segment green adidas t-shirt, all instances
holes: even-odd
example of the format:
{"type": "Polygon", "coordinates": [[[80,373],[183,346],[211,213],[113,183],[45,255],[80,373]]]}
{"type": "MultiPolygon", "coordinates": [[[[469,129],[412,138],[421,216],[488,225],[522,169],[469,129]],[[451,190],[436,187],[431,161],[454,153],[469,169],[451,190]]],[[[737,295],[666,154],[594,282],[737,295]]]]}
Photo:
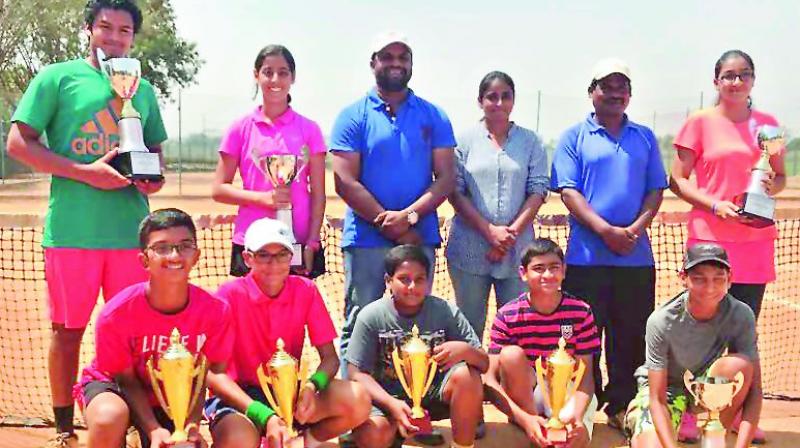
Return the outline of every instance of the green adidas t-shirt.
{"type": "MultiPolygon", "coordinates": [[[[60,155],[81,163],[91,163],[116,146],[119,141],[117,124],[122,107],[122,100],[113,93],[108,79],[84,59],[48,65],[32,80],[15,111],[11,121],[25,123],[46,136],[50,150],[60,155]]],[[[134,248],[138,246],[138,225],[149,210],[148,199],[133,186],[115,190],[101,190],[84,183],[53,175],[51,184],[50,197],[42,245],[48,247],[93,248],[134,248]]],[[[133,98],[133,105],[141,116],[145,144],[150,148],[166,140],[166,134],[152,85],[145,80],[141,80],[137,93],[133,98]]]]}

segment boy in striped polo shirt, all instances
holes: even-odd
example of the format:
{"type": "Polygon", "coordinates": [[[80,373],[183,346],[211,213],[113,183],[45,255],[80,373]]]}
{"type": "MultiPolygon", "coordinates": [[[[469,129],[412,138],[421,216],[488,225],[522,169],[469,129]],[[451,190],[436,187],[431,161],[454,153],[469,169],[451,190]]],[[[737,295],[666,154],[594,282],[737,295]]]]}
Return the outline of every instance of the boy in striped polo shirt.
{"type": "Polygon", "coordinates": [[[572,448],[587,447],[590,442],[597,403],[594,393],[594,381],[591,368],[593,356],[599,356],[600,341],[590,307],[581,300],[560,291],[565,272],[563,249],[550,239],[538,238],[524,251],[519,271],[521,278],[528,284],[529,292],[510,302],[498,310],[491,331],[489,351],[490,367],[484,378],[489,398],[495,406],[524,431],[531,442],[541,447],[549,446],[544,426],[551,413],[536,382],[534,363],[537,358],[548,356],[558,348],[558,339],[564,337],[569,354],[579,359],[588,367],[576,392],[559,414],[559,418],[568,425],[567,446],[572,448]]]}

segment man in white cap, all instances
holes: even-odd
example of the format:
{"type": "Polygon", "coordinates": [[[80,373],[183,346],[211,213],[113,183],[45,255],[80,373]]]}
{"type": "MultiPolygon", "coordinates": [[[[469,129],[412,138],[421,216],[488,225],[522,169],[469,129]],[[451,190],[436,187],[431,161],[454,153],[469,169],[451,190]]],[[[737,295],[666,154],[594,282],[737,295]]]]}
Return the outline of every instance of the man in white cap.
{"type": "Polygon", "coordinates": [[[609,385],[603,390],[598,356],[594,364],[595,390],[600,401],[607,403],[606,413],[609,417],[609,424],[618,428],[627,405],[637,392],[633,374],[636,368],[644,362],[645,346],[644,338],[647,318],[655,308],[655,271],[653,254],[646,230],[661,204],[663,191],[668,186],[657,140],[652,130],[629,120],[625,112],[631,98],[631,79],[629,67],[619,59],[605,59],[595,65],[588,91],[595,109],[584,120],[570,128],[562,135],[554,153],[551,177],[551,189],[560,192],[562,200],[570,212],[570,234],[566,253],[567,273],[563,285],[564,290],[587,301],[591,306],[599,332],[605,331],[605,346],[609,385]]]}
{"type": "Polygon", "coordinates": [[[453,189],[455,180],[454,147],[456,143],[449,119],[441,109],[416,95],[408,86],[412,73],[412,50],[406,37],[396,32],[388,32],[377,36],[370,49],[370,65],[377,83],[366,95],[347,107],[339,115],[331,133],[331,145],[336,191],[347,204],[342,240],[345,275],[345,324],[342,333],[342,357],[345,351],[358,311],[366,305],[382,296],[385,289],[383,263],[386,253],[397,244],[420,244],[434,267],[434,251],[441,243],[436,209],[453,189]]]}

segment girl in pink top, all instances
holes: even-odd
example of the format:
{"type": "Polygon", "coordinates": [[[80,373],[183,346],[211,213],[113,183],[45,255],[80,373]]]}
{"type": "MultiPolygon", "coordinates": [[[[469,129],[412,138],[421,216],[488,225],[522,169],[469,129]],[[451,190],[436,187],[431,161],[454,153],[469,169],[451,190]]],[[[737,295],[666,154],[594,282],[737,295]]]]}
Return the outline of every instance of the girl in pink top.
{"type": "Polygon", "coordinates": [[[311,271],[315,253],[320,250],[320,233],[325,207],[325,157],[327,149],[319,125],[294,111],[290,106],[291,97],[289,91],[295,79],[295,59],[285,47],[278,45],[268,45],[257,54],[254,66],[254,78],[262,93],[262,104],[233,123],[223,138],[219,151],[220,155],[211,194],[215,201],[240,206],[234,226],[233,244],[230,275],[243,276],[249,271],[242,258],[244,235],[251,222],[264,217],[275,218],[277,209],[291,205],[295,240],[304,246],[303,265],[296,273],[307,274],[311,271]],[[263,157],[277,154],[292,154],[299,157],[299,171],[291,186],[273,186],[264,170],[263,157]],[[232,184],[238,169],[242,182],[241,188],[232,184]]]}
{"type": "MultiPolygon", "coordinates": [[[[723,54],[716,63],[714,84],[720,96],[717,106],[692,114],[673,141],[677,151],[671,174],[670,187],[675,194],[693,205],[689,218],[687,247],[705,241],[718,243],[726,249],[731,260],[733,283],[728,293],[749,305],[757,317],[759,313],[766,284],[775,279],[774,244],[777,234],[775,227],[755,228],[744,223],[738,212],[740,208],[734,200],[746,190],[752,169],[761,154],[756,135],[759,125],[776,125],[777,121],[772,116],[752,109],[750,95],[755,80],[754,65],[750,56],[739,50],[732,50],[723,54]],[[695,172],[695,182],[688,179],[695,172]]],[[[769,159],[773,174],[762,183],[768,195],[775,195],[785,187],[784,150],[769,159]]]]}

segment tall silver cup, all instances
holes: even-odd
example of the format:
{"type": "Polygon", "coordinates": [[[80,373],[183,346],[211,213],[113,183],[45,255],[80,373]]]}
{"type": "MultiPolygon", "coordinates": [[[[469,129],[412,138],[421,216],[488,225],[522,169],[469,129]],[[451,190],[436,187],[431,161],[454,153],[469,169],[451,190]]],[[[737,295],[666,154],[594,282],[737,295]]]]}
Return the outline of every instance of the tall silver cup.
{"type": "Polygon", "coordinates": [[[740,207],[740,215],[747,218],[743,223],[755,227],[764,227],[774,224],[774,220],[776,205],[776,200],[767,194],[762,183],[771,171],[769,160],[771,156],[781,151],[785,145],[785,134],[782,128],[768,125],[758,127],[757,140],[761,150],[761,154],[757,163],[752,170],[749,184],[745,192],[739,197],[737,202],[740,207]]]}
{"type": "Polygon", "coordinates": [[[137,59],[129,58],[112,58],[106,59],[104,52],[98,48],[97,56],[101,69],[110,81],[112,89],[124,101],[118,126],[120,138],[118,155],[111,162],[111,166],[124,176],[134,180],[163,180],[159,156],[155,153],[151,153],[144,143],[141,117],[132,104],[132,99],[138,88],[141,78],[141,64],[137,59]]]}
{"type": "MultiPolygon", "coordinates": [[[[281,186],[290,186],[295,179],[300,168],[300,160],[297,155],[287,154],[274,154],[270,155],[255,156],[254,159],[259,170],[267,177],[274,187],[281,186]]],[[[277,209],[276,214],[276,218],[288,226],[288,228],[293,230],[292,208],[290,203],[287,207],[277,209]]],[[[291,264],[293,266],[298,266],[302,265],[303,246],[295,241],[293,243],[293,254],[291,264]]]]}

